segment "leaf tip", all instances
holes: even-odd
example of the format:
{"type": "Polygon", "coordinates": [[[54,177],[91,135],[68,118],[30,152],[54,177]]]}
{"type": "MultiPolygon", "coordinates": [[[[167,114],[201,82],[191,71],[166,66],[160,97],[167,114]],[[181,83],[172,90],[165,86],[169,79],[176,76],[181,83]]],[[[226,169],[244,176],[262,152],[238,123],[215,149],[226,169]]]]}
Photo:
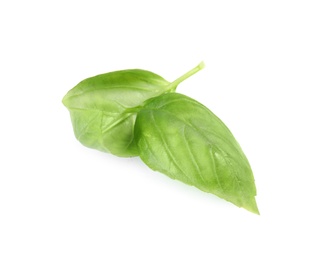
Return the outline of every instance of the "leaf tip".
{"type": "Polygon", "coordinates": [[[68,95],[66,94],[62,99],[62,104],[66,107],[68,107],[68,95]]]}
{"type": "Polygon", "coordinates": [[[255,214],[260,215],[259,208],[258,210],[257,204],[255,198],[256,197],[253,197],[249,200],[245,202],[247,203],[243,205],[243,208],[255,214]]]}

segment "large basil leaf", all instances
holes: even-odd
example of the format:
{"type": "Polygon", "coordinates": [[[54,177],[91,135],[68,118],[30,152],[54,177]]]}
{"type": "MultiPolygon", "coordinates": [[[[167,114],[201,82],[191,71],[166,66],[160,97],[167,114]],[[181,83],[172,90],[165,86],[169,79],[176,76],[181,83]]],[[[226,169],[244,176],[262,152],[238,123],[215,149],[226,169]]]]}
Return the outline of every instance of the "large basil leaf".
{"type": "Polygon", "coordinates": [[[255,199],[256,191],[253,175],[249,163],[239,145],[228,128],[224,124],[220,119],[204,106],[196,101],[184,95],[173,93],[168,93],[155,98],[147,102],[141,111],[138,113],[135,126],[135,137],[141,159],[152,169],[163,173],[172,178],[194,186],[206,192],[212,193],[222,198],[250,211],[258,214],[258,210],[255,199]]]}
{"type": "Polygon", "coordinates": [[[136,113],[143,102],[153,97],[161,95],[162,93],[175,91],[178,84],[204,67],[202,63],[181,77],[171,83],[167,81],[160,76],[149,71],[136,69],[119,71],[112,72],[95,76],[84,80],[68,92],[63,99],[63,104],[69,109],[74,132],[76,137],[83,145],[119,156],[125,157],[138,155],[137,147],[134,141],[134,125],[136,113]]]}

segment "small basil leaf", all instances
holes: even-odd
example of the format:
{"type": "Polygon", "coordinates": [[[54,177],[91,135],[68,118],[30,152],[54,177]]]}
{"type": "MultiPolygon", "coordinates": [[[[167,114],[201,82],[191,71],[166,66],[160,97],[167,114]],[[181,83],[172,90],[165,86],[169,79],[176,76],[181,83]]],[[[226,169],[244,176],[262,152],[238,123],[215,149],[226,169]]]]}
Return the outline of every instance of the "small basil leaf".
{"type": "Polygon", "coordinates": [[[194,100],[184,95],[173,93],[169,93],[149,100],[142,110],[138,113],[135,126],[135,137],[141,159],[152,169],[163,173],[170,177],[181,181],[187,184],[195,186],[203,191],[212,193],[222,198],[250,211],[258,214],[258,210],[255,199],[256,191],[253,174],[248,161],[242,150],[230,131],[219,118],[214,115],[211,111],[201,104],[194,100]]]}
{"type": "Polygon", "coordinates": [[[112,72],[95,76],[84,80],[68,92],[63,99],[63,104],[69,109],[75,136],[83,145],[120,156],[137,156],[137,150],[132,140],[133,127],[136,115],[129,110],[140,105],[147,99],[161,94],[166,91],[170,82],[151,72],[137,69],[135,70],[127,70],[112,72]]]}
{"type": "Polygon", "coordinates": [[[75,136],[83,145],[119,156],[124,157],[135,156],[139,154],[134,139],[134,125],[136,116],[136,112],[143,103],[150,98],[160,95],[164,93],[174,91],[179,83],[199,70],[204,67],[202,63],[201,64],[178,79],[171,83],[167,81],[157,74],[148,71],[136,69],[117,71],[99,75],[83,80],[66,94],[62,101],[65,106],[69,109],[75,136]]]}

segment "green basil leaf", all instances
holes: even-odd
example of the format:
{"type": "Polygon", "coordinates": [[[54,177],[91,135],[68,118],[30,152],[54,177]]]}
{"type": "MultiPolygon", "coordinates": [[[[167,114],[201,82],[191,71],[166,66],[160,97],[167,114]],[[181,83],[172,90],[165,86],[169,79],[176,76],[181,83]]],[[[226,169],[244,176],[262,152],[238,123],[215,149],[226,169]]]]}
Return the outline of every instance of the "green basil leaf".
{"type": "Polygon", "coordinates": [[[256,191],[253,174],[248,161],[242,150],[230,131],[219,118],[203,105],[188,97],[180,94],[172,93],[168,93],[149,100],[138,114],[135,126],[135,137],[141,159],[152,169],[163,173],[172,178],[194,186],[205,192],[212,193],[238,206],[258,214],[258,210],[255,199],[256,191]]]}
{"type": "Polygon", "coordinates": [[[178,84],[204,67],[202,63],[178,79],[171,83],[167,81],[160,76],[152,72],[138,69],[117,71],[99,75],[83,80],[66,94],[62,101],[65,106],[69,109],[75,136],[83,145],[119,156],[126,157],[139,155],[134,139],[134,126],[136,113],[146,100],[153,97],[161,95],[163,93],[175,91],[178,84]]]}

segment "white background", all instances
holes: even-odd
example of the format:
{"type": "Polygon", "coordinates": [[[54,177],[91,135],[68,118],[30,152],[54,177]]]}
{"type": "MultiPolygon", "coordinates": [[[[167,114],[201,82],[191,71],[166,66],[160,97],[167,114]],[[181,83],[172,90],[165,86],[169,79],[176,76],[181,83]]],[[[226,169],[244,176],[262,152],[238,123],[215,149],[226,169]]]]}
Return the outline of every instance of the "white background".
{"type": "Polygon", "coordinates": [[[0,140],[0,259],[75,259],[239,259],[309,259],[308,238],[309,229],[308,146],[309,28],[308,1],[291,0],[229,1],[135,1],[0,1],[0,109],[1,117],[0,140]],[[257,200],[261,215],[257,216],[220,199],[168,178],[147,168],[138,158],[123,159],[83,147],[74,137],[68,112],[60,101],[66,92],[84,78],[113,70],[139,68],[150,70],[171,81],[198,64],[202,59],[206,62],[206,68],[179,86],[178,91],[194,98],[206,105],[228,125],[243,148],[253,168],[258,192],[257,200]]]}

